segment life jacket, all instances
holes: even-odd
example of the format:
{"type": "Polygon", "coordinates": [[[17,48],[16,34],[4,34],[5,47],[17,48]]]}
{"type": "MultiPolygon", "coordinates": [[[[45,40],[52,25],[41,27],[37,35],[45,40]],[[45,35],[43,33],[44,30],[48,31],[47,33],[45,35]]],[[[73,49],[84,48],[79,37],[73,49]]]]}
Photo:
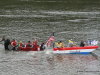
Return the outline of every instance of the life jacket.
{"type": "Polygon", "coordinates": [[[12,41],[13,43],[14,48],[16,46],[16,42],[15,41],[12,41]]]}
{"type": "Polygon", "coordinates": [[[41,50],[45,49],[43,47],[44,43],[41,43],[40,50],[41,50]]]}
{"type": "Polygon", "coordinates": [[[73,43],[73,41],[69,40],[69,43],[73,43]]]}
{"type": "Polygon", "coordinates": [[[26,47],[29,47],[30,43],[28,43],[27,42],[26,47]]]}
{"type": "Polygon", "coordinates": [[[37,47],[37,42],[35,42],[34,45],[34,47],[37,47]]]}
{"type": "Polygon", "coordinates": [[[22,43],[19,43],[19,46],[22,46],[22,43]]]}
{"type": "Polygon", "coordinates": [[[80,47],[84,47],[85,46],[84,42],[81,42],[80,47]]]}
{"type": "Polygon", "coordinates": [[[62,47],[62,44],[64,43],[54,43],[60,47],[62,47]]]}

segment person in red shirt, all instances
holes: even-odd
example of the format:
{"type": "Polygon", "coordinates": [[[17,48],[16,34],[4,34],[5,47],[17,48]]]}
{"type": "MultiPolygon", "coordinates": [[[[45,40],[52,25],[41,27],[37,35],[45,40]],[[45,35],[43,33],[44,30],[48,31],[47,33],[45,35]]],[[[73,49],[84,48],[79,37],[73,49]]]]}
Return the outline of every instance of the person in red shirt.
{"type": "Polygon", "coordinates": [[[39,42],[39,38],[37,41],[36,37],[33,42],[32,40],[32,43],[33,47],[37,49],[37,45],[38,47],[37,43],[39,42]]]}
{"type": "Polygon", "coordinates": [[[27,42],[26,47],[31,47],[31,44],[30,43],[32,42],[28,41],[28,44],[27,42]]]}
{"type": "Polygon", "coordinates": [[[11,45],[13,48],[14,51],[15,49],[15,48],[17,41],[16,42],[14,38],[11,43],[11,45]]]}
{"type": "Polygon", "coordinates": [[[39,38],[38,41],[35,37],[34,42],[34,47],[38,48],[37,47],[37,43],[39,42],[39,38]]]}

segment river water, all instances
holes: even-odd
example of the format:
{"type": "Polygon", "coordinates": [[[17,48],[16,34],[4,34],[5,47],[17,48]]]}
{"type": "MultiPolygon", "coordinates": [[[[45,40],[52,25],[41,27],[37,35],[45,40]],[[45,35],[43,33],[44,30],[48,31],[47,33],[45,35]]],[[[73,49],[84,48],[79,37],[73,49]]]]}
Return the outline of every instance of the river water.
{"type": "MultiPolygon", "coordinates": [[[[33,38],[37,38],[39,39],[39,43],[37,44],[41,44],[42,42],[46,43],[47,40],[50,36],[53,31],[55,32],[55,42],[57,42],[61,39],[67,47],[68,40],[72,38],[78,46],[81,40],[94,39],[100,41],[100,29],[99,31],[100,25],[100,1],[98,0],[71,0],[70,1],[64,0],[0,0],[0,37],[4,36],[4,35],[11,40],[15,38],[18,42],[21,41],[25,43],[30,40],[31,41],[35,39],[33,38]]],[[[3,43],[4,42],[0,42],[0,75],[88,75],[99,75],[100,73],[100,57],[99,52],[100,54],[100,48],[90,54],[86,55],[75,55],[65,54],[61,55],[52,53],[52,44],[50,48],[45,51],[37,52],[24,52],[18,51],[20,52],[14,51],[10,51],[4,50],[3,43]]]]}

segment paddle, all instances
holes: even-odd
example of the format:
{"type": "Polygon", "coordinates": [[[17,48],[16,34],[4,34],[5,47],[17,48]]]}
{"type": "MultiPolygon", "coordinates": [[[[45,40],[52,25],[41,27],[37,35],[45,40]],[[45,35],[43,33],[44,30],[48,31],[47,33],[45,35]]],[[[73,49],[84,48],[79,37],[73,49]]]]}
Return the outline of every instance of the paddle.
{"type": "Polygon", "coordinates": [[[65,49],[63,45],[63,49],[65,53],[65,49]]]}
{"type": "Polygon", "coordinates": [[[63,49],[65,53],[65,47],[64,49],[65,44],[64,46],[62,42],[63,49]]]}
{"type": "Polygon", "coordinates": [[[0,41],[0,42],[5,41],[5,36],[3,36],[0,41]]]}

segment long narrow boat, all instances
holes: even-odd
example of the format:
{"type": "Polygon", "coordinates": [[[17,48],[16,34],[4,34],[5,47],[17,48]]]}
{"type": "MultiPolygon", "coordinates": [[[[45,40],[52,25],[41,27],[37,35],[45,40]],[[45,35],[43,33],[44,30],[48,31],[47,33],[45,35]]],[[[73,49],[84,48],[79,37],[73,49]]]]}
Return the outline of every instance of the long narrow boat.
{"type": "Polygon", "coordinates": [[[38,48],[32,47],[23,47],[17,48],[17,51],[41,51],[40,46],[36,47],[38,48]]]}
{"type": "Polygon", "coordinates": [[[8,50],[12,50],[19,51],[43,51],[45,49],[45,45],[41,46],[33,47],[22,47],[16,46],[14,49],[10,44],[8,47],[8,50]]]}
{"type": "Polygon", "coordinates": [[[99,46],[85,46],[83,47],[70,47],[58,48],[53,48],[53,53],[64,54],[87,54],[97,49],[99,46]]]}

